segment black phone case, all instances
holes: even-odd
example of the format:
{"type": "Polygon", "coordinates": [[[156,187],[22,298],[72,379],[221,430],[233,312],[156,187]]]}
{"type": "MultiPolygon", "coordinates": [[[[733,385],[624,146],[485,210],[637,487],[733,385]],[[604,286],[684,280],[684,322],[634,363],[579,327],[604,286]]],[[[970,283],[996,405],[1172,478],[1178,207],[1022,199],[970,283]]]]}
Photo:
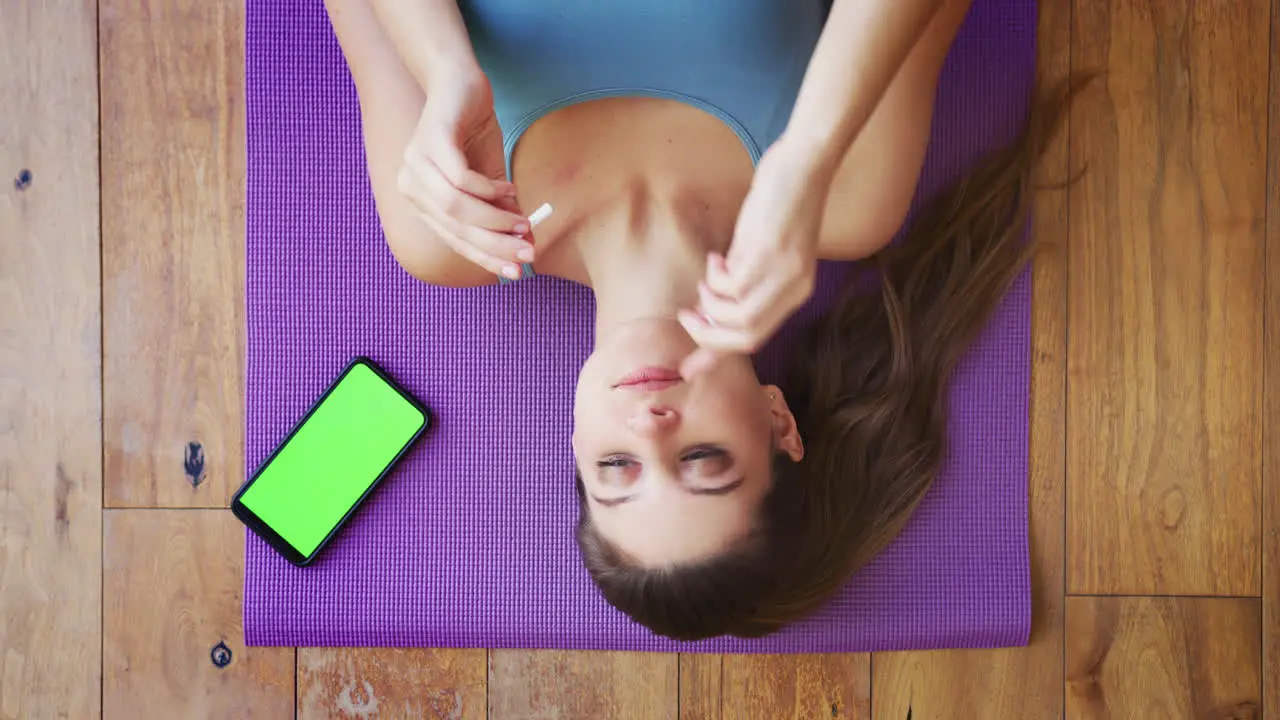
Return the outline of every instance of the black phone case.
{"type": "Polygon", "coordinates": [[[259,465],[249,480],[242,484],[233,497],[230,506],[231,512],[252,531],[293,565],[301,567],[311,564],[341,529],[354,515],[390,472],[431,426],[432,418],[428,409],[366,356],[358,356],[351,361],[276,447],[265,461],[259,465]],[[309,556],[303,556],[268,525],[241,503],[241,497],[273,461],[349,373],[359,365],[365,365],[423,414],[424,421],[422,426],[404,445],[309,556]]]}

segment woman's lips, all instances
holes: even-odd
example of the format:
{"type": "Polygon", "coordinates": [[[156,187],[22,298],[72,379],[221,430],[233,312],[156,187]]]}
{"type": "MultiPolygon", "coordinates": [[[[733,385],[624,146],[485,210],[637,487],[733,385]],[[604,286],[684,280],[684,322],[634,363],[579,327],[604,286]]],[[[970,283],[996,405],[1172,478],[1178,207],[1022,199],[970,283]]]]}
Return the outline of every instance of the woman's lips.
{"type": "Polygon", "coordinates": [[[683,381],[677,369],[660,367],[646,367],[632,372],[620,379],[612,388],[616,389],[623,388],[635,390],[654,391],[665,389],[683,381]]]}
{"type": "Polygon", "coordinates": [[[666,389],[675,385],[679,384],[682,380],[661,380],[657,381],[647,381],[623,385],[619,385],[616,389],[621,389],[646,392],[655,392],[666,389]]]}

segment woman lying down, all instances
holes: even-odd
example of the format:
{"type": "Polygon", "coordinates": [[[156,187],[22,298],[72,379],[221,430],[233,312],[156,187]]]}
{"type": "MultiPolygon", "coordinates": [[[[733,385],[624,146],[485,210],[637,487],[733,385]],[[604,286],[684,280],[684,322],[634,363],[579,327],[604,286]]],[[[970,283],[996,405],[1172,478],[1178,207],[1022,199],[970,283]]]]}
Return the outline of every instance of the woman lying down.
{"type": "Polygon", "coordinates": [[[1028,259],[1020,230],[1032,164],[1049,128],[1043,122],[919,216],[902,243],[887,246],[904,221],[924,158],[940,68],[968,8],[967,0],[346,0],[327,0],[329,14],[358,89],[371,182],[389,247],[405,270],[426,283],[461,288],[551,274],[593,288],[596,304],[595,347],[578,376],[573,437],[582,510],[577,535],[585,566],[608,602],[654,632],[677,639],[764,635],[815,611],[899,532],[937,475],[946,434],[945,379],[1028,259]],[[846,292],[794,348],[789,379],[777,387],[759,382],[750,358],[813,291],[817,261],[868,259],[881,275],[879,292],[846,292]],[[548,202],[555,212],[533,232],[527,215],[548,202]]]}

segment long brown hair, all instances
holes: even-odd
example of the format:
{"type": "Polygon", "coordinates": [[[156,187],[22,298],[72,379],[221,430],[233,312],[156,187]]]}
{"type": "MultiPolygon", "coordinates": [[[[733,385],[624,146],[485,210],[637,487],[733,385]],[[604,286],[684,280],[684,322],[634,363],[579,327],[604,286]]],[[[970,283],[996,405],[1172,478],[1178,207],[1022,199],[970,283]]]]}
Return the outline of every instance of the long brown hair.
{"type": "Polygon", "coordinates": [[[869,265],[879,276],[878,293],[851,281],[828,312],[805,332],[782,386],[808,450],[799,464],[780,454],[773,463],[773,484],[753,533],[730,550],[703,561],[673,567],[649,568],[639,565],[602,538],[593,525],[579,476],[580,517],[576,536],[586,567],[607,601],[653,631],[680,640],[694,640],[728,634],[743,637],[764,636],[819,609],[898,534],[929,489],[943,461],[948,417],[946,383],[954,368],[1030,258],[1034,246],[1023,240],[1034,166],[1056,130],[1073,96],[1089,81],[1084,76],[1063,82],[1044,102],[1035,104],[1026,130],[1014,143],[990,155],[977,169],[933,201],[916,218],[904,239],[875,255],[869,265]]]}

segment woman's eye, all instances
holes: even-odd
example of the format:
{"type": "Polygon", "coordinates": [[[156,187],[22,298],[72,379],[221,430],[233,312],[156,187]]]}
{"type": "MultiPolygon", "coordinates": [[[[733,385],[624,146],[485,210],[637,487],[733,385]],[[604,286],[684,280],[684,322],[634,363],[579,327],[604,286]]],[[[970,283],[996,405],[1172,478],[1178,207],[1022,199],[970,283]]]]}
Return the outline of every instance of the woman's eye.
{"type": "Polygon", "coordinates": [[[690,473],[702,477],[709,477],[721,475],[729,470],[733,464],[733,460],[725,449],[715,446],[700,446],[690,450],[681,457],[681,463],[685,465],[690,473]]]}
{"type": "Polygon", "coordinates": [[[686,453],[681,459],[684,462],[692,462],[712,458],[717,458],[724,457],[727,453],[721,448],[710,446],[695,448],[686,453]]]}
{"type": "Polygon", "coordinates": [[[627,467],[634,464],[634,461],[629,458],[619,456],[615,456],[602,459],[597,461],[597,466],[602,468],[607,467],[627,467]]]}

